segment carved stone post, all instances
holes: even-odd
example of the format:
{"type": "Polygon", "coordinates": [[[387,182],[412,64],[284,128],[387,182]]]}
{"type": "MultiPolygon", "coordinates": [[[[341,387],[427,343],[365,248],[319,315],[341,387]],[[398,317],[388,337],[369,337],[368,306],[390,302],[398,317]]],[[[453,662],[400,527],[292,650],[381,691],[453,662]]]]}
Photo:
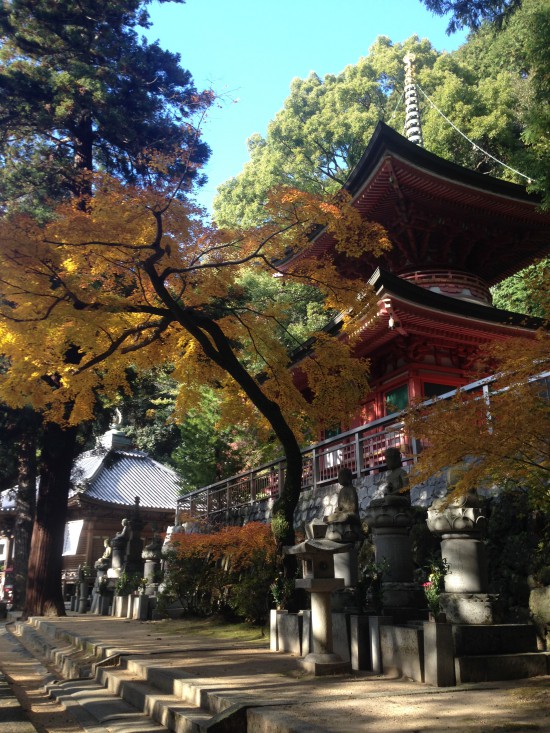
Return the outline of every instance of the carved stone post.
{"type": "Polygon", "coordinates": [[[454,501],[445,507],[442,501],[435,502],[429,510],[427,523],[431,532],[441,536],[441,552],[450,569],[445,577],[445,592],[440,597],[440,608],[446,614],[448,622],[466,624],[493,624],[493,607],[497,596],[488,594],[487,567],[484,545],[481,536],[486,524],[486,520],[482,500],[473,492],[454,501]]]}
{"type": "Polygon", "coordinates": [[[140,535],[145,523],[142,519],[139,504],[141,499],[136,495],[133,511],[129,523],[130,530],[124,566],[124,570],[130,574],[139,573],[143,572],[142,552],[143,548],[143,541],[140,535]]]}
{"type": "Polygon", "coordinates": [[[161,565],[162,541],[159,535],[155,533],[150,543],[143,550],[141,556],[145,562],[144,567],[144,577],[147,581],[146,590],[146,595],[154,595],[158,587],[158,575],[161,565]]]}
{"type": "Polygon", "coordinates": [[[418,607],[419,586],[414,581],[414,573],[410,535],[410,531],[413,521],[412,511],[409,499],[403,496],[390,494],[382,498],[372,501],[366,513],[366,520],[372,531],[376,562],[386,565],[382,578],[383,608],[392,610],[418,607]]]}

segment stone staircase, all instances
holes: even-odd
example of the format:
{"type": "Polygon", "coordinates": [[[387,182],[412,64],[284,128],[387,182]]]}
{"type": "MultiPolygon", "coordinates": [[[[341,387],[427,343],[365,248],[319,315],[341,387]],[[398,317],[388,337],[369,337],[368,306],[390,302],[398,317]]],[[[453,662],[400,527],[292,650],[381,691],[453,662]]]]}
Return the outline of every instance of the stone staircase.
{"type": "Polygon", "coordinates": [[[49,685],[49,692],[68,709],[77,704],[104,726],[110,729],[118,724],[125,731],[139,731],[189,733],[247,731],[246,706],[207,692],[188,678],[179,670],[167,670],[148,659],[121,657],[116,666],[99,666],[93,679],[68,681],[49,685]]]}
{"type": "Polygon", "coordinates": [[[51,626],[43,619],[35,618],[29,623],[15,622],[12,632],[24,647],[66,680],[51,682],[45,686],[48,692],[70,712],[88,733],[240,733],[251,731],[282,733],[314,733],[285,720],[285,715],[262,715],[262,707],[274,705],[273,701],[243,697],[242,690],[220,689],[219,681],[214,678],[202,680],[192,676],[181,667],[181,656],[164,651],[155,654],[139,655],[122,652],[111,654],[102,644],[92,644],[86,640],[51,626]]]}
{"type": "Polygon", "coordinates": [[[454,651],[456,684],[485,682],[518,679],[547,675],[550,670],[550,652],[537,651],[536,627],[525,624],[499,624],[491,626],[477,625],[454,625],[452,634],[454,651]]]}

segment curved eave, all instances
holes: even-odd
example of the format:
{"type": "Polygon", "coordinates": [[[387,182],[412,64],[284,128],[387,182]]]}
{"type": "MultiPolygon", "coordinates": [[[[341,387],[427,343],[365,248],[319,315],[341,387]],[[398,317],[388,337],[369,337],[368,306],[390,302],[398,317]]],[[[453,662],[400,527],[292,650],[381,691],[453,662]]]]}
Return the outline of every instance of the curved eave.
{"type": "Polygon", "coordinates": [[[364,345],[368,344],[369,352],[398,335],[421,334],[446,341],[473,345],[496,339],[515,337],[533,338],[538,329],[545,327],[544,320],[436,293],[406,281],[387,272],[376,270],[370,281],[379,299],[380,309],[379,315],[375,320],[358,325],[364,345]],[[390,316],[394,319],[395,325],[393,329],[388,328],[390,316]]]}
{"type": "Polygon", "coordinates": [[[372,177],[382,158],[389,154],[405,160],[410,164],[440,179],[458,183],[482,193],[489,193],[536,206],[540,204],[540,198],[527,192],[523,186],[482,174],[442,158],[410,141],[383,122],[379,122],[361,159],[351,172],[343,188],[355,198],[365,184],[372,177]]]}
{"type": "MultiPolygon", "coordinates": [[[[128,514],[134,510],[134,505],[125,503],[111,502],[88,496],[85,492],[76,492],[68,499],[68,507],[83,507],[85,506],[116,510],[117,514],[128,514]]],[[[174,507],[158,507],[140,504],[139,507],[141,513],[145,515],[152,513],[159,513],[169,515],[173,515],[175,509],[175,505],[178,497],[174,498],[174,507]]]]}
{"type": "MultiPolygon", "coordinates": [[[[440,215],[453,221],[458,231],[466,222],[473,231],[492,226],[506,241],[506,257],[496,256],[483,265],[481,274],[489,285],[493,285],[550,252],[550,213],[540,211],[540,197],[528,193],[523,186],[481,174],[445,160],[414,144],[383,123],[379,123],[361,159],[350,175],[344,187],[352,196],[353,204],[364,217],[389,228],[397,220],[403,195],[408,203],[436,221],[440,215]],[[515,239],[506,239],[513,232],[515,239]]],[[[305,256],[320,258],[334,246],[334,240],[324,229],[313,233],[308,250],[277,264],[282,272],[305,256]]]]}

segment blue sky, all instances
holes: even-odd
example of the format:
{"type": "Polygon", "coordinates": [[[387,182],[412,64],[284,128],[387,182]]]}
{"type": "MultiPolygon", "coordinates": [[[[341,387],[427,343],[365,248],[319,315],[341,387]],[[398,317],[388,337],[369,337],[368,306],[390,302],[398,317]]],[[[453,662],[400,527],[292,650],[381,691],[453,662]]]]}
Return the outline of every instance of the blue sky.
{"type": "Polygon", "coordinates": [[[153,27],[146,33],[150,39],[159,39],[163,48],[181,54],[182,65],[192,72],[197,88],[212,88],[220,96],[221,104],[210,112],[204,128],[204,137],[212,149],[211,159],[205,171],[209,179],[198,198],[204,206],[209,207],[219,184],[239,173],[248,158],[245,140],[255,132],[265,133],[268,123],[282,106],[294,77],[306,77],[312,70],[321,76],[330,73],[337,73],[366,54],[377,36],[385,35],[395,42],[403,41],[414,34],[428,38],[438,50],[454,50],[464,39],[464,34],[445,35],[447,21],[428,12],[419,0],[280,0],[269,4],[254,0],[189,0],[183,5],[170,2],[151,4],[150,11],[153,27]]]}

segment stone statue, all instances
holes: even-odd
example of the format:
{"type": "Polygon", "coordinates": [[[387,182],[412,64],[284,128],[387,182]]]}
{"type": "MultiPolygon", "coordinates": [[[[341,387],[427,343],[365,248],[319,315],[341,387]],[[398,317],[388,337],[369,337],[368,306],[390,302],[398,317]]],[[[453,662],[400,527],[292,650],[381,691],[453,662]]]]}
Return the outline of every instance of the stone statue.
{"type": "Polygon", "coordinates": [[[104,547],[105,547],[104,551],[102,555],[102,559],[110,559],[112,551],[110,543],[110,541],[107,537],[105,540],[104,538],[104,547]]]}
{"type": "Polygon", "coordinates": [[[338,481],[341,486],[338,496],[338,502],[336,510],[331,514],[324,518],[325,523],[329,525],[326,536],[329,539],[345,541],[350,541],[362,539],[363,535],[359,513],[358,497],[357,492],[352,482],[352,472],[346,468],[340,468],[338,476],[338,481]]]}
{"type": "Polygon", "coordinates": [[[411,498],[403,490],[408,488],[409,482],[408,473],[403,469],[400,450],[394,447],[386,448],[385,455],[387,471],[386,475],[380,484],[379,489],[383,496],[400,496],[404,498],[411,498]]]}
{"type": "Polygon", "coordinates": [[[108,569],[111,563],[111,558],[112,550],[110,541],[107,537],[104,541],[104,551],[100,558],[98,558],[94,564],[95,570],[104,570],[108,569]]]}
{"type": "Polygon", "coordinates": [[[130,528],[130,524],[128,519],[124,518],[122,521],[122,530],[116,533],[113,539],[114,540],[123,538],[127,540],[129,539],[131,529],[130,528]]]}

